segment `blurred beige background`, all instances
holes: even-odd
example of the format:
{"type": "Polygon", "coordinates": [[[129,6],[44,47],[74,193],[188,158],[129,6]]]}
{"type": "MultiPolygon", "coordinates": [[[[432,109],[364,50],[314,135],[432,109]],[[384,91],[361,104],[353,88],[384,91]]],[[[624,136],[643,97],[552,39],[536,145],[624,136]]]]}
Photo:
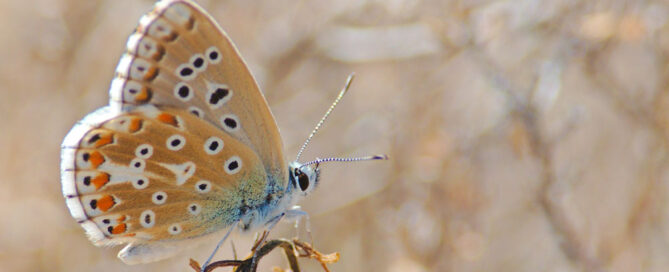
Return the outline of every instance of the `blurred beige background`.
{"type": "MultiPolygon", "coordinates": [[[[315,246],[323,252],[341,252],[341,260],[330,269],[341,271],[669,271],[669,65],[669,4],[665,1],[530,1],[425,1],[417,0],[271,1],[197,1],[210,11],[234,40],[263,89],[280,126],[289,160],[334,98],[350,72],[358,74],[349,93],[302,158],[388,153],[391,161],[324,165],[320,188],[301,205],[310,213],[315,246]]],[[[70,216],[59,188],[59,144],[72,125],[87,113],[108,103],[107,88],[127,37],[154,1],[116,0],[85,1],[65,0],[2,0],[0,4],[0,138],[0,271],[188,271],[187,258],[205,259],[219,238],[173,259],[149,265],[127,266],[115,257],[119,248],[95,248],[70,216]]],[[[262,261],[261,271],[287,265],[278,251],[262,261]]],[[[247,254],[252,237],[238,235],[234,238],[238,253],[247,254]]],[[[292,224],[280,224],[271,237],[293,237],[292,224]]],[[[305,271],[321,271],[315,261],[300,260],[305,271]]],[[[217,257],[232,258],[229,243],[217,257]]]]}

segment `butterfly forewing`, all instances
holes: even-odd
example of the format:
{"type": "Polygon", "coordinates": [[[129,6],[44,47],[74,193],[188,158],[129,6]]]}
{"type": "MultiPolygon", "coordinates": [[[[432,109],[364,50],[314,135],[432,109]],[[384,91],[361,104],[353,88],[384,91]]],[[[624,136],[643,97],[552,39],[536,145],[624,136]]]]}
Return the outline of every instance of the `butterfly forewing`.
{"type": "MultiPolygon", "coordinates": [[[[264,169],[255,153],[236,139],[207,122],[184,110],[170,108],[162,109],[149,104],[117,115],[93,113],[93,118],[75,127],[72,131],[81,137],[73,146],[64,146],[63,157],[64,164],[63,187],[72,214],[86,229],[93,241],[99,244],[179,240],[207,234],[232,224],[232,217],[224,218],[218,216],[221,212],[233,214],[241,204],[244,196],[228,194],[231,190],[239,187],[238,180],[244,180],[247,188],[263,190],[265,183],[264,174],[264,169]]],[[[262,195],[263,191],[250,193],[262,195]]]]}
{"type": "Polygon", "coordinates": [[[278,128],[263,96],[244,62],[226,34],[207,13],[191,1],[163,1],[157,4],[154,10],[142,18],[136,31],[130,36],[127,46],[127,53],[122,57],[117,69],[117,74],[110,89],[111,105],[127,110],[137,105],[148,104],[181,108],[207,121],[251,148],[259,157],[267,172],[278,179],[279,183],[286,180],[286,168],[278,128]]]}

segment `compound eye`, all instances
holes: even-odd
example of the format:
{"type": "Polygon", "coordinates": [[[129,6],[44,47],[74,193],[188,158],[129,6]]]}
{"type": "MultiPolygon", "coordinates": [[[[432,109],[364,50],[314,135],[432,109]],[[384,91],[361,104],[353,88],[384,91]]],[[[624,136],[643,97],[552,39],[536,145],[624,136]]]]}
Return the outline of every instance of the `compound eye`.
{"type": "Polygon", "coordinates": [[[298,180],[300,188],[302,191],[306,191],[308,189],[309,185],[309,180],[308,176],[303,172],[300,172],[298,175],[298,180]]]}

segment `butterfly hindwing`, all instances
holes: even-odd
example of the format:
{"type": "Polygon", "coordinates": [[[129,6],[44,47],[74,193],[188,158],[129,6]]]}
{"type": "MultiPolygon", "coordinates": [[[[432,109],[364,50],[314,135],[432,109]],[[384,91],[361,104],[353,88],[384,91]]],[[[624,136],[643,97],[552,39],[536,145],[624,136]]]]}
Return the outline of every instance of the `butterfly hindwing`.
{"type": "Polygon", "coordinates": [[[144,104],[164,105],[184,109],[200,117],[229,134],[251,148],[260,158],[267,171],[281,180],[285,180],[287,176],[282,144],[276,124],[267,104],[254,79],[234,45],[216,22],[198,5],[188,0],[169,0],[159,2],[154,10],[143,17],[136,31],[129,38],[126,52],[119,63],[110,91],[111,105],[122,108],[126,108],[144,104]]]}
{"type": "Polygon", "coordinates": [[[136,107],[133,111],[112,114],[113,110],[106,108],[94,113],[73,129],[63,148],[63,189],[73,216],[82,224],[96,244],[138,243],[189,239],[219,230],[238,219],[234,215],[246,196],[237,194],[241,187],[250,194],[263,195],[266,183],[265,176],[264,169],[253,151],[234,138],[205,121],[183,110],[170,108],[162,109],[150,105],[136,107]],[[237,180],[244,180],[243,187],[237,180]]]}

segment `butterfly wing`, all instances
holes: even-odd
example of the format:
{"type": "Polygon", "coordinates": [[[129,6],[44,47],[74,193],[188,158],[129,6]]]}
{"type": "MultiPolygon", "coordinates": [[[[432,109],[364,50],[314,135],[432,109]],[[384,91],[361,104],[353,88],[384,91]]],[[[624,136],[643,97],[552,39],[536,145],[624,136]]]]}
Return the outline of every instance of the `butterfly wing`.
{"type": "Polygon", "coordinates": [[[138,106],[129,112],[118,112],[109,107],[94,112],[73,128],[64,142],[77,142],[72,146],[63,146],[62,170],[63,190],[68,206],[73,216],[86,230],[91,240],[97,245],[128,243],[144,247],[148,244],[164,245],[170,249],[169,242],[195,238],[221,229],[232,224],[240,218],[239,208],[255,196],[267,194],[265,177],[256,175],[264,170],[256,153],[238,140],[207,122],[184,110],[171,108],[161,109],[152,105],[138,106]]]}
{"type": "Polygon", "coordinates": [[[288,180],[282,143],[276,123],[264,97],[257,84],[237,50],[225,33],[209,14],[196,4],[188,0],[168,0],[157,3],[155,9],[142,18],[138,27],[128,40],[127,51],[120,61],[110,91],[111,105],[124,108],[145,104],[164,105],[185,109],[225,131],[252,149],[260,158],[267,172],[281,182],[288,180]]]}
{"type": "Polygon", "coordinates": [[[118,256],[128,263],[146,262],[168,257],[180,248],[175,242],[187,241],[231,225],[240,218],[240,207],[252,207],[270,199],[288,179],[278,128],[264,98],[251,74],[228,37],[205,11],[189,0],[168,0],[157,3],[153,11],[142,17],[138,27],[128,40],[126,53],[122,56],[110,88],[110,105],[90,114],[72,129],[63,142],[61,173],[63,192],[72,215],[86,230],[91,240],[98,245],[130,243],[118,256]]]}

